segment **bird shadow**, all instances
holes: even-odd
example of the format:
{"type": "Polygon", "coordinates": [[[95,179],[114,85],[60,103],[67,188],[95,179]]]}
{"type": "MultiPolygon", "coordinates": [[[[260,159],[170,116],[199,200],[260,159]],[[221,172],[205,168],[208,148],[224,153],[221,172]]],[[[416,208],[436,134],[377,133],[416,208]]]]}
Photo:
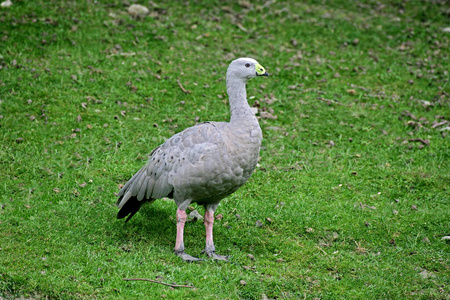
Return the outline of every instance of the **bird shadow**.
{"type": "MultiPolygon", "coordinates": [[[[143,206],[135,216],[125,223],[123,219],[117,220],[113,226],[114,234],[117,240],[123,243],[151,242],[156,245],[174,247],[176,236],[176,207],[168,207],[171,205],[158,205],[156,202],[155,204],[143,206]]],[[[187,222],[185,229],[185,235],[189,235],[188,243],[194,246],[193,243],[197,243],[190,236],[193,235],[199,238],[202,243],[198,245],[199,247],[203,246],[203,238],[200,238],[204,231],[204,227],[203,222],[187,222]]]]}
{"type": "MultiPolygon", "coordinates": [[[[152,245],[162,249],[167,249],[168,252],[171,252],[175,244],[176,234],[176,206],[172,207],[161,203],[162,205],[155,204],[143,206],[135,216],[126,223],[122,219],[117,221],[112,225],[114,233],[114,238],[121,248],[126,251],[132,245],[136,245],[140,244],[148,246],[152,245]]],[[[187,221],[185,228],[185,241],[186,251],[198,257],[203,255],[202,252],[204,245],[205,231],[203,222],[200,220],[195,221],[187,221]]],[[[218,233],[223,228],[218,228],[218,233]]],[[[218,236],[222,235],[219,233],[218,236]]]]}
{"type": "Polygon", "coordinates": [[[169,238],[173,239],[176,233],[176,227],[174,221],[174,213],[168,208],[160,208],[155,205],[142,207],[136,215],[127,222],[123,220],[117,220],[115,228],[117,229],[116,235],[120,238],[129,239],[131,234],[134,240],[143,238],[168,240],[169,238]]]}

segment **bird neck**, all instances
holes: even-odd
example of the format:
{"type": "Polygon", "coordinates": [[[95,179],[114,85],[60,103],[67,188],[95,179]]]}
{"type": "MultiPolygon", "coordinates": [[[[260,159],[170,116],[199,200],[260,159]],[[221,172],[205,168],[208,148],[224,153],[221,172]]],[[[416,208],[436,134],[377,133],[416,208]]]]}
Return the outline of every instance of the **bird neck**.
{"type": "Polygon", "coordinates": [[[247,101],[246,88],[246,82],[241,79],[227,77],[227,92],[229,97],[230,109],[231,117],[230,122],[238,122],[244,119],[249,117],[253,118],[255,117],[247,101]]]}

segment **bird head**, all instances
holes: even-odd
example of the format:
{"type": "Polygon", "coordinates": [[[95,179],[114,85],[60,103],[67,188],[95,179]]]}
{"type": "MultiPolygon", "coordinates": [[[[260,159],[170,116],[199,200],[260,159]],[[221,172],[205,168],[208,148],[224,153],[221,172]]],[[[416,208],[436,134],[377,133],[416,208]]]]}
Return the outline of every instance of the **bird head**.
{"type": "Polygon", "coordinates": [[[249,58],[238,58],[230,63],[227,72],[227,76],[229,75],[237,77],[242,79],[245,81],[257,76],[267,76],[269,75],[266,71],[264,67],[259,64],[255,59],[249,58]]]}

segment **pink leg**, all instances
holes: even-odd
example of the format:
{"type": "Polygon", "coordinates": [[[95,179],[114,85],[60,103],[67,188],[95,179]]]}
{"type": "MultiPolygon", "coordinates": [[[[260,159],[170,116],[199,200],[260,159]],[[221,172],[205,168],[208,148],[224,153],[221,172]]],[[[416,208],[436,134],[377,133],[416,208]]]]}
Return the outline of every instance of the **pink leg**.
{"type": "Polygon", "coordinates": [[[175,252],[182,251],[184,251],[184,241],[183,243],[184,228],[187,216],[186,212],[183,210],[177,209],[176,215],[177,225],[177,231],[175,248],[175,252]]]}
{"type": "Polygon", "coordinates": [[[214,213],[210,211],[206,210],[205,213],[204,218],[204,222],[206,234],[206,245],[205,252],[215,252],[215,247],[213,241],[213,231],[214,217],[214,213]]]}
{"type": "Polygon", "coordinates": [[[185,210],[183,210],[177,209],[176,217],[177,221],[177,231],[176,242],[174,250],[175,254],[180,257],[185,261],[190,262],[203,260],[192,256],[185,253],[184,250],[185,249],[183,239],[184,231],[184,227],[187,217],[185,210]]]}
{"type": "Polygon", "coordinates": [[[206,235],[206,246],[203,252],[204,252],[210,257],[216,260],[223,260],[228,261],[228,257],[226,256],[219,255],[215,253],[215,247],[213,241],[213,232],[214,216],[214,212],[210,211],[207,208],[205,212],[204,220],[206,235]]]}

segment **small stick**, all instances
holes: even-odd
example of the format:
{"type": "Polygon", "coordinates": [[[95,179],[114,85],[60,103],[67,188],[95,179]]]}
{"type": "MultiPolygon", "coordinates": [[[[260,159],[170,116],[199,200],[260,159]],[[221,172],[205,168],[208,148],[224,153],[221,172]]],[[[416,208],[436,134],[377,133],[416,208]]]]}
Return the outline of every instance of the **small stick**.
{"type": "Polygon", "coordinates": [[[437,123],[431,126],[431,128],[435,128],[439,127],[448,123],[448,121],[444,120],[444,121],[437,123]]]}
{"type": "Polygon", "coordinates": [[[179,79],[177,79],[177,82],[179,86],[184,93],[191,93],[191,91],[185,89],[182,85],[179,79]]]}
{"type": "Polygon", "coordinates": [[[423,139],[417,138],[415,139],[409,139],[409,142],[420,142],[424,145],[426,145],[426,146],[430,144],[430,141],[427,139],[423,139]]]}
{"type": "Polygon", "coordinates": [[[128,281],[148,281],[154,283],[156,283],[168,286],[175,288],[178,287],[191,288],[195,288],[194,286],[184,285],[171,284],[154,280],[143,278],[123,278],[123,280],[128,281]]]}

